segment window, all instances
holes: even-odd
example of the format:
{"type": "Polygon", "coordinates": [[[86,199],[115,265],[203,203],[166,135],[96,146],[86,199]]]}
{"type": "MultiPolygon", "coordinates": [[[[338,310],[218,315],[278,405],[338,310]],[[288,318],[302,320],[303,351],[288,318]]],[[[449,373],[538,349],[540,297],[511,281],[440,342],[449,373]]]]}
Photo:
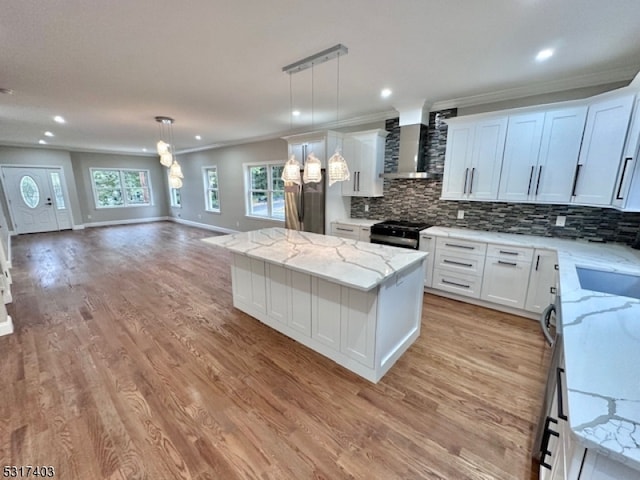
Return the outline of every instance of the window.
{"type": "Polygon", "coordinates": [[[40,198],[40,192],[37,184],[31,176],[26,175],[21,178],[19,187],[22,198],[24,202],[29,208],[34,209],[38,206],[40,198]]]}
{"type": "Polygon", "coordinates": [[[94,194],[96,204],[96,208],[109,208],[143,206],[147,206],[152,205],[151,198],[151,187],[149,179],[149,173],[147,170],[103,169],[91,169],[91,175],[94,194]]]}
{"type": "Polygon", "coordinates": [[[51,172],[50,174],[51,182],[53,186],[53,191],[55,199],[56,208],[59,210],[63,210],[66,208],[65,203],[64,196],[61,184],[60,174],[57,172],[51,172]]]}
{"type": "Polygon", "coordinates": [[[219,189],[217,168],[215,165],[210,167],[204,167],[205,199],[206,204],[205,207],[207,211],[220,212],[220,208],[219,189]]]}
{"type": "Polygon", "coordinates": [[[172,188],[170,188],[170,193],[171,207],[181,208],[181,202],[180,189],[172,188]]]}
{"type": "Polygon", "coordinates": [[[261,164],[245,164],[245,188],[247,195],[247,203],[246,214],[250,216],[254,216],[274,219],[279,220],[284,220],[284,183],[281,179],[281,177],[284,166],[283,162],[270,162],[261,164]]]}

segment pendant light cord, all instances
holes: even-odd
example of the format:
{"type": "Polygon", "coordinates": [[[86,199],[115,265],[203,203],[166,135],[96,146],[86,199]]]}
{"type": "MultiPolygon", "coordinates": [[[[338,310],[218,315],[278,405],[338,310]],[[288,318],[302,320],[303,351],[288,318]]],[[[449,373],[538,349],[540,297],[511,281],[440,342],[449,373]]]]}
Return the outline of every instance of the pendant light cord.
{"type": "Polygon", "coordinates": [[[339,116],[339,95],[340,73],[340,55],[338,52],[337,59],[337,71],[336,100],[336,128],[338,128],[339,116]]]}
{"type": "Polygon", "coordinates": [[[289,76],[289,84],[290,96],[289,94],[290,100],[290,131],[293,130],[293,103],[292,82],[292,78],[290,73],[289,76]]]}
{"type": "Polygon", "coordinates": [[[312,127],[312,132],[314,129],[314,63],[312,63],[311,68],[311,105],[312,113],[311,111],[312,127]]]}

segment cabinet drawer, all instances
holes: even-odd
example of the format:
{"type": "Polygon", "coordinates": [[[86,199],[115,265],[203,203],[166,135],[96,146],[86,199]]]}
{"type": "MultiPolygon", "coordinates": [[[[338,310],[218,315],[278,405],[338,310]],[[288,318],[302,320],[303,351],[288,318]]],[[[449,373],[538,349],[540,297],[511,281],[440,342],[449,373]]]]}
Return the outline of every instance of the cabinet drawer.
{"type": "Polygon", "coordinates": [[[360,239],[359,238],[360,233],[359,231],[359,227],[352,225],[337,223],[331,223],[331,235],[356,240],[360,239]]]}
{"type": "Polygon", "coordinates": [[[435,258],[435,268],[452,272],[459,272],[468,275],[482,276],[484,269],[485,257],[473,254],[469,254],[465,252],[461,252],[436,249],[435,258]]]}
{"type": "Polygon", "coordinates": [[[486,243],[477,242],[465,240],[453,239],[442,237],[438,237],[436,241],[436,246],[439,251],[447,250],[455,252],[463,252],[468,254],[472,254],[484,256],[486,252],[487,247],[486,243]]]}
{"type": "Polygon", "coordinates": [[[466,275],[459,273],[443,270],[439,268],[434,268],[433,281],[432,286],[435,288],[446,291],[475,298],[479,298],[482,284],[482,277],[480,276],[466,275]]]}
{"type": "Polygon", "coordinates": [[[526,261],[531,261],[533,257],[533,249],[525,247],[516,247],[510,246],[489,244],[487,247],[487,257],[492,257],[507,261],[515,262],[526,261]]]}

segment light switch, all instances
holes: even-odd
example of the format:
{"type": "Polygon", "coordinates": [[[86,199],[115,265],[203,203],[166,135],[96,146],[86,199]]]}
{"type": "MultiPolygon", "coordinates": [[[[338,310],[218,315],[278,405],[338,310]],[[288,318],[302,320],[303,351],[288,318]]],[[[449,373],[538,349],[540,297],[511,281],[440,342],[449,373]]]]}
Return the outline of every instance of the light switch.
{"type": "Polygon", "coordinates": [[[457,219],[464,219],[464,210],[458,210],[457,213],[457,219]]]}
{"type": "Polygon", "coordinates": [[[369,212],[369,205],[367,204],[364,205],[364,210],[365,212],[369,212]]]}
{"type": "Polygon", "coordinates": [[[557,216],[555,225],[557,226],[564,227],[566,223],[566,216],[557,216]]]}

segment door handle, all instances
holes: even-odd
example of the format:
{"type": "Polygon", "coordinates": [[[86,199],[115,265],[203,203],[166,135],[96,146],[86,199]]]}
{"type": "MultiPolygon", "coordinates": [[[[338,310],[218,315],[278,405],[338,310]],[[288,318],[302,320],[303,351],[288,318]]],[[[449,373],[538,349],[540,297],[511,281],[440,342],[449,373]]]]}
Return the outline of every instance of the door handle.
{"type": "Polygon", "coordinates": [[[52,206],[52,202],[49,202],[44,205],[48,206],[52,206]]]}
{"type": "Polygon", "coordinates": [[[539,167],[538,176],[536,184],[535,196],[536,195],[537,197],[539,188],[540,183],[542,168],[543,168],[541,164],[539,167]]]}
{"type": "Polygon", "coordinates": [[[465,169],[464,179],[464,183],[463,194],[466,194],[468,178],[469,167],[465,169]]]}
{"type": "Polygon", "coordinates": [[[578,164],[576,169],[571,197],[576,196],[576,191],[580,170],[582,166],[581,164],[578,164]]]}
{"type": "Polygon", "coordinates": [[[629,161],[632,160],[632,157],[628,157],[626,158],[625,158],[619,184],[616,195],[616,200],[622,200],[625,198],[621,196],[621,192],[623,185],[627,167],[629,161]]]}
{"type": "Polygon", "coordinates": [[[532,165],[531,168],[529,182],[528,186],[527,195],[528,197],[530,194],[531,186],[533,175],[535,168],[536,167],[532,165]]]}
{"type": "Polygon", "coordinates": [[[471,176],[469,184],[469,193],[471,196],[472,192],[473,182],[474,179],[475,167],[471,169],[471,176]]]}

